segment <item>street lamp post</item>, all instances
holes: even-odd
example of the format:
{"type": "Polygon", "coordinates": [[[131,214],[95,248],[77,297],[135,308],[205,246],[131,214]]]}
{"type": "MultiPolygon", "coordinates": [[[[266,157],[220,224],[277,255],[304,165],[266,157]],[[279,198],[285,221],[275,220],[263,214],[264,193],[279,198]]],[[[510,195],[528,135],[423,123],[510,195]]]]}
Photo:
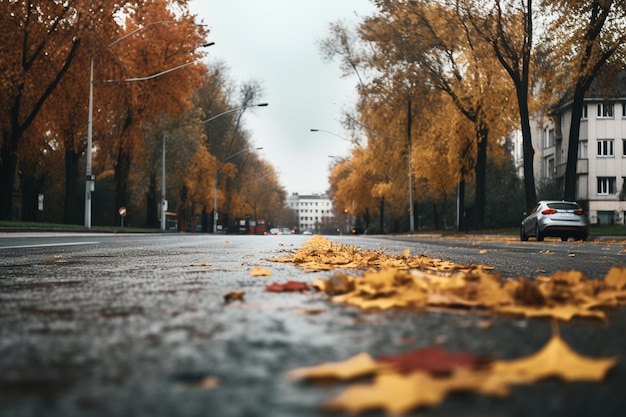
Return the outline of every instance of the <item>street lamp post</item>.
{"type": "MultiPolygon", "coordinates": [[[[88,116],[88,127],[86,157],[85,205],[84,222],[85,228],[91,228],[91,202],[91,194],[94,190],[95,186],[95,179],[92,169],[93,126],[93,97],[94,75],[94,64],[96,57],[100,54],[96,53],[91,57],[90,66],[90,80],[89,93],[88,116]]],[[[179,23],[178,21],[158,21],[148,23],[124,35],[108,45],[107,49],[112,47],[123,40],[151,26],[160,24],[179,23]]],[[[122,82],[142,81],[152,79],[165,74],[185,67],[194,63],[194,61],[160,72],[151,76],[121,80],[122,82]]],[[[201,46],[212,46],[212,42],[201,46]]],[[[116,80],[106,80],[106,82],[113,82],[116,80]]]]}
{"type": "MultiPolygon", "coordinates": [[[[218,172],[220,168],[216,167],[215,180],[214,178],[213,203],[213,211],[214,215],[213,224],[213,234],[217,233],[217,223],[218,219],[217,204],[218,179],[218,172]]],[[[251,152],[253,149],[247,148],[239,151],[233,154],[219,162],[224,163],[244,153],[251,152]]],[[[263,149],[262,147],[258,147],[253,150],[259,150],[263,149]]],[[[225,112],[224,114],[229,112],[225,112]]]]}

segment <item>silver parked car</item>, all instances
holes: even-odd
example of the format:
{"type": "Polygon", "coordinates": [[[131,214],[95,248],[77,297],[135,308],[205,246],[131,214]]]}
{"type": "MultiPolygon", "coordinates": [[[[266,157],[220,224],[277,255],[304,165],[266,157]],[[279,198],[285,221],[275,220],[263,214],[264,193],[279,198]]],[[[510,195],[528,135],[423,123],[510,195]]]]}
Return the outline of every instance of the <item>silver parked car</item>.
{"type": "Polygon", "coordinates": [[[546,236],[560,237],[562,241],[566,241],[570,237],[585,241],[588,236],[588,231],[589,227],[587,218],[584,211],[576,202],[568,201],[539,201],[533,209],[522,221],[520,231],[520,240],[527,241],[530,236],[534,236],[538,241],[543,241],[546,236]]]}

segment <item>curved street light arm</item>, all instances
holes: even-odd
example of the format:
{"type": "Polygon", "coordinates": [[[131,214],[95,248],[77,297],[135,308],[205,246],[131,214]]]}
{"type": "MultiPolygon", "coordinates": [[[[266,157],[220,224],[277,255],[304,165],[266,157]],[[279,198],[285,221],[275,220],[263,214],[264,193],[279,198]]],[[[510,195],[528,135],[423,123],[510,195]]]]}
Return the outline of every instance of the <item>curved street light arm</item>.
{"type": "Polygon", "coordinates": [[[132,78],[120,80],[103,80],[102,82],[108,83],[121,82],[127,82],[144,81],[159,77],[160,76],[174,71],[196,63],[198,61],[193,61],[171,68],[149,76],[132,78]]]}
{"type": "Polygon", "coordinates": [[[201,123],[207,123],[225,115],[234,112],[247,109],[247,108],[254,107],[265,107],[269,105],[268,103],[258,103],[260,104],[255,104],[233,108],[218,114],[200,122],[201,123]]]}
{"type": "Polygon", "coordinates": [[[384,138],[398,141],[402,141],[402,139],[395,137],[386,135],[376,131],[370,128],[359,121],[355,119],[345,112],[344,115],[361,127],[367,131],[377,136],[384,138]]]}

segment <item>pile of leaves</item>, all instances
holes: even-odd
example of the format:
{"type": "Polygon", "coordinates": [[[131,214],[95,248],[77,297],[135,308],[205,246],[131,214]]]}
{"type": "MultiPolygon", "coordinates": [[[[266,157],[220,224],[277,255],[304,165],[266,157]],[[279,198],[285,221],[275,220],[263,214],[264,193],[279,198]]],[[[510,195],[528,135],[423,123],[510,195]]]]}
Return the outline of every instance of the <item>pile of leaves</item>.
{"type": "Polygon", "coordinates": [[[551,276],[539,276],[534,280],[505,278],[483,266],[464,266],[429,258],[425,256],[410,256],[408,250],[401,256],[388,255],[381,252],[365,252],[356,247],[332,243],[317,235],[291,257],[274,259],[279,262],[292,262],[307,270],[325,270],[320,266],[368,269],[359,277],[353,277],[339,272],[328,279],[316,279],[312,285],[330,296],[333,301],[350,304],[366,309],[378,309],[385,310],[393,308],[428,309],[446,309],[452,312],[463,313],[480,311],[521,315],[527,317],[550,317],[565,321],[571,320],[574,316],[606,319],[605,309],[626,304],[626,267],[613,267],[603,280],[589,280],[579,271],[559,271],[551,276]]]}
{"type": "Polygon", "coordinates": [[[358,413],[381,409],[392,415],[400,415],[416,408],[437,406],[442,403],[449,394],[456,392],[471,392],[500,398],[508,396],[513,385],[532,383],[546,378],[555,377],[568,382],[579,381],[600,381],[617,362],[617,358],[594,359],[582,356],[572,350],[556,333],[543,348],[531,356],[513,360],[494,360],[488,357],[474,355],[464,352],[454,354],[438,348],[427,348],[397,355],[373,359],[368,353],[362,353],[342,362],[326,363],[316,366],[295,369],[288,374],[292,380],[330,380],[347,381],[370,376],[372,381],[355,383],[347,387],[341,394],[324,405],[325,410],[358,413]]]}
{"type": "MultiPolygon", "coordinates": [[[[529,317],[549,317],[566,321],[576,316],[606,319],[605,309],[626,304],[626,267],[612,268],[603,280],[589,280],[579,271],[560,271],[550,276],[539,276],[535,280],[506,278],[493,272],[493,268],[479,265],[459,265],[423,256],[410,256],[408,249],[400,256],[389,255],[379,251],[364,251],[356,247],[332,243],[317,235],[290,256],[271,260],[293,263],[308,271],[328,271],[337,268],[348,268],[365,271],[357,277],[335,272],[329,279],[315,279],[311,286],[325,293],[335,302],[346,303],[365,309],[385,310],[395,308],[426,310],[437,309],[457,313],[481,313],[517,314],[529,317]]],[[[417,408],[438,406],[453,392],[468,392],[497,397],[507,397],[514,385],[531,383],[547,378],[559,378],[566,382],[581,381],[600,382],[618,361],[617,357],[596,359],[583,356],[572,350],[560,336],[555,324],[552,337],[544,347],[531,356],[512,360],[499,360],[466,352],[452,353],[435,346],[375,359],[365,352],[343,361],[295,369],[289,375],[292,380],[334,380],[351,382],[344,392],[324,404],[324,410],[357,413],[380,409],[392,415],[402,414],[417,408]]]]}
{"type": "Polygon", "coordinates": [[[309,241],[305,242],[301,248],[296,251],[287,251],[291,256],[267,259],[270,261],[295,264],[302,269],[309,272],[330,271],[337,268],[352,269],[386,268],[409,269],[413,268],[443,272],[458,271],[470,271],[474,266],[467,266],[428,257],[423,255],[417,256],[410,256],[410,251],[406,250],[401,256],[387,254],[382,251],[367,251],[354,246],[335,243],[315,234],[309,241]]]}

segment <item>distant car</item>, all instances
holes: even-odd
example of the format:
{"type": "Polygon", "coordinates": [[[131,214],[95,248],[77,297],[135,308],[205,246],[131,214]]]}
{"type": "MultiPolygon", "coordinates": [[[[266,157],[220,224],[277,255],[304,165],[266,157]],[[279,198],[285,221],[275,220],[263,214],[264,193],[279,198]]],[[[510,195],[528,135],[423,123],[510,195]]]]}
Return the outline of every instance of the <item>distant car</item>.
{"type": "Polygon", "coordinates": [[[279,228],[272,228],[269,230],[269,234],[272,235],[276,235],[281,234],[281,232],[279,228]]]}
{"type": "Polygon", "coordinates": [[[527,241],[531,236],[536,238],[537,241],[543,241],[545,237],[560,237],[562,241],[567,241],[570,237],[583,241],[587,240],[589,228],[588,220],[583,209],[576,202],[570,201],[539,201],[533,209],[523,220],[520,227],[520,241],[527,241]]]}
{"type": "Polygon", "coordinates": [[[355,235],[364,234],[365,232],[366,231],[362,228],[358,227],[353,227],[351,230],[351,234],[355,235]]]}
{"type": "Polygon", "coordinates": [[[288,228],[282,228],[281,233],[281,234],[286,235],[290,235],[292,234],[292,230],[288,228]]]}
{"type": "Polygon", "coordinates": [[[301,233],[304,235],[311,235],[314,234],[310,231],[308,230],[306,230],[301,233]]]}

